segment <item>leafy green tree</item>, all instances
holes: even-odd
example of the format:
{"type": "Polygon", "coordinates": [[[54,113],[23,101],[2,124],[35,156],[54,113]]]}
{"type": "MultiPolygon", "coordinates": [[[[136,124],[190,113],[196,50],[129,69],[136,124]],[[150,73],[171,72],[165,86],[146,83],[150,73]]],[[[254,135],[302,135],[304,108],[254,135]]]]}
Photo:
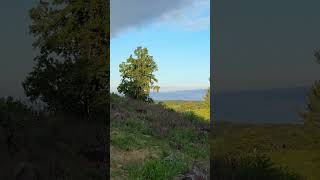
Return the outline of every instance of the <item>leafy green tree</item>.
{"type": "MultiPolygon", "coordinates": [[[[307,95],[307,111],[302,114],[305,120],[305,123],[314,127],[320,127],[320,81],[316,81],[311,88],[307,95]]],[[[316,49],[318,50],[315,50],[314,55],[316,58],[316,60],[319,64],[320,62],[320,49],[316,49]]]]}
{"type": "Polygon", "coordinates": [[[118,87],[118,92],[122,93],[127,96],[132,98],[141,100],[146,101],[153,101],[149,96],[150,90],[154,90],[158,92],[160,87],[154,84],[159,81],[155,77],[154,72],[158,70],[157,66],[152,56],[148,55],[148,49],[146,48],[139,47],[134,51],[135,59],[131,54],[127,61],[119,64],[122,79],[120,84],[118,87]]]}
{"type": "Polygon", "coordinates": [[[32,72],[28,75],[23,84],[26,95],[33,101],[40,99],[48,105],[49,110],[56,112],[60,111],[77,113],[82,112],[89,117],[93,110],[104,109],[108,111],[107,107],[109,92],[109,53],[109,29],[110,22],[109,17],[109,1],[99,0],[49,0],[45,2],[41,1],[36,7],[30,10],[31,25],[30,26],[30,32],[35,38],[33,46],[39,50],[39,54],[35,58],[35,66],[32,72]]]}
{"type": "Polygon", "coordinates": [[[210,106],[210,88],[208,88],[204,97],[204,103],[208,106],[210,106]]]}

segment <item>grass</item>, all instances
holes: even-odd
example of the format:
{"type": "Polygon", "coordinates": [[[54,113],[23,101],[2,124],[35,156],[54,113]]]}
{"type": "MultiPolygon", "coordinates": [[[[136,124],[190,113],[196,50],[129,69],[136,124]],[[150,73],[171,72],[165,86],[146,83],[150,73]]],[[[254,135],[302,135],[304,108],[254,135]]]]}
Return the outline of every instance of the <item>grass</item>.
{"type": "MultiPolygon", "coordinates": [[[[159,150],[153,154],[157,154],[157,158],[148,157],[143,160],[143,166],[136,167],[133,162],[133,166],[128,165],[126,173],[133,179],[169,179],[182,172],[190,170],[190,165],[193,160],[203,160],[208,157],[208,150],[205,148],[200,148],[202,143],[210,142],[211,148],[212,161],[214,166],[218,164],[219,167],[212,167],[219,171],[213,176],[217,179],[271,179],[292,180],[298,179],[317,180],[320,176],[320,134],[318,130],[315,131],[298,124],[253,124],[220,122],[215,124],[210,139],[208,133],[196,134],[197,131],[191,128],[177,128],[179,123],[176,123],[176,127],[171,131],[165,130],[175,124],[156,124],[151,125],[142,120],[138,121],[130,119],[128,122],[132,132],[141,132],[134,135],[142,142],[146,142],[141,144],[137,143],[134,148],[139,149],[145,146],[159,150]],[[164,161],[165,157],[174,157],[179,164],[177,169],[171,169],[171,165],[164,161]],[[160,126],[165,129],[156,133],[153,130],[160,126]],[[171,172],[161,177],[163,171],[171,172]],[[157,174],[155,177],[150,174],[157,174]],[[140,136],[143,134],[148,136],[140,136]],[[218,176],[220,172],[220,178],[218,176]]],[[[185,116],[183,121],[190,122],[194,127],[200,122],[208,122],[210,111],[201,101],[165,101],[160,103],[164,105],[166,113],[173,112],[185,116]]],[[[164,119],[168,118],[166,114],[159,114],[155,113],[154,116],[158,116],[164,119]]],[[[152,119],[151,111],[144,117],[147,119],[152,119]]],[[[127,109],[134,110],[133,106],[127,109]]],[[[127,132],[131,131],[127,128],[127,132]]]]}
{"type": "Polygon", "coordinates": [[[139,167],[139,164],[132,165],[132,168],[128,168],[129,177],[133,179],[142,179],[140,180],[148,179],[152,179],[163,180],[172,179],[174,178],[180,173],[187,170],[188,166],[188,165],[180,161],[167,160],[163,159],[150,159],[146,161],[145,161],[143,166],[139,167]]]}
{"type": "Polygon", "coordinates": [[[134,100],[113,95],[111,99],[111,179],[171,179],[191,173],[196,166],[208,179],[209,173],[209,154],[208,131],[209,125],[205,118],[195,115],[197,114],[183,112],[159,103],[149,104],[134,100]]]}
{"type": "Polygon", "coordinates": [[[183,101],[169,100],[167,101],[163,101],[163,103],[167,108],[171,108],[178,112],[192,112],[196,115],[206,120],[207,121],[209,121],[210,117],[210,110],[208,106],[203,103],[203,101],[183,101]]]}
{"type": "MultiPolygon", "coordinates": [[[[296,177],[300,176],[305,179],[310,180],[314,180],[319,179],[320,173],[318,170],[320,167],[320,144],[318,140],[320,136],[319,132],[310,129],[302,125],[286,124],[258,124],[216,123],[212,132],[210,140],[212,160],[213,160],[217,157],[229,157],[238,156],[242,154],[248,154],[254,152],[264,155],[271,160],[272,165],[286,170],[283,171],[293,174],[296,174],[296,177]]],[[[294,179],[293,177],[287,179],[294,179]]]]}

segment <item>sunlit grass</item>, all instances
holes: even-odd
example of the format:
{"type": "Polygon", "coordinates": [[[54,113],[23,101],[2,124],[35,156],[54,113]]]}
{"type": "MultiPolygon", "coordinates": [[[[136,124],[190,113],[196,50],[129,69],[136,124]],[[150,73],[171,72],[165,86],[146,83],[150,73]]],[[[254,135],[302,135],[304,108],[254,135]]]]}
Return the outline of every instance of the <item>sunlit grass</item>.
{"type": "Polygon", "coordinates": [[[203,103],[205,102],[201,101],[163,101],[163,102],[166,107],[174,109],[175,111],[182,112],[186,112],[190,111],[194,113],[198,116],[203,118],[208,121],[209,121],[210,117],[210,107],[203,103]]]}

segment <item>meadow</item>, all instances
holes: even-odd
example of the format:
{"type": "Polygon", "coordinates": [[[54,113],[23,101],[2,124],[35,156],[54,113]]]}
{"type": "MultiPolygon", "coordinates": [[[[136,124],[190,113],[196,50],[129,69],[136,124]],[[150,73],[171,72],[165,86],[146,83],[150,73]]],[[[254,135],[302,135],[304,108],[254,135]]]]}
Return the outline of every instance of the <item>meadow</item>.
{"type": "Polygon", "coordinates": [[[174,109],[175,111],[180,112],[192,112],[196,115],[203,118],[204,120],[209,121],[210,119],[210,110],[208,106],[203,103],[205,102],[201,101],[188,101],[170,100],[166,100],[168,101],[163,101],[163,104],[168,108],[174,109]]]}

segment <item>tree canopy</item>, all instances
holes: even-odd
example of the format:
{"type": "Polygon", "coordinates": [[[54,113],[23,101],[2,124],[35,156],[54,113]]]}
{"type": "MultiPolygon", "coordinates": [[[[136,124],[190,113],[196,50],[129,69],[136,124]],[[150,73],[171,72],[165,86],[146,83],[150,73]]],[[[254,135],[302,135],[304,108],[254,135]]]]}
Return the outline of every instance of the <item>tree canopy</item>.
{"type": "Polygon", "coordinates": [[[118,87],[118,92],[122,93],[127,96],[132,98],[141,100],[146,101],[151,101],[151,98],[149,96],[151,90],[159,91],[159,86],[155,85],[158,81],[153,73],[158,70],[157,64],[155,62],[152,56],[148,55],[148,48],[137,47],[134,51],[134,55],[137,57],[130,56],[127,60],[119,65],[121,75],[122,79],[120,84],[118,87]]]}
{"type": "Polygon", "coordinates": [[[39,50],[39,54],[34,58],[35,64],[33,71],[29,73],[23,84],[26,95],[33,101],[40,99],[47,104],[49,109],[54,112],[60,111],[77,112],[84,112],[88,115],[94,110],[101,108],[108,103],[109,89],[109,49],[109,32],[110,28],[109,11],[109,2],[101,0],[76,0],[72,1],[66,0],[50,0],[46,2],[41,1],[36,7],[31,9],[29,14],[31,19],[30,32],[35,38],[33,46],[39,50]]]}

